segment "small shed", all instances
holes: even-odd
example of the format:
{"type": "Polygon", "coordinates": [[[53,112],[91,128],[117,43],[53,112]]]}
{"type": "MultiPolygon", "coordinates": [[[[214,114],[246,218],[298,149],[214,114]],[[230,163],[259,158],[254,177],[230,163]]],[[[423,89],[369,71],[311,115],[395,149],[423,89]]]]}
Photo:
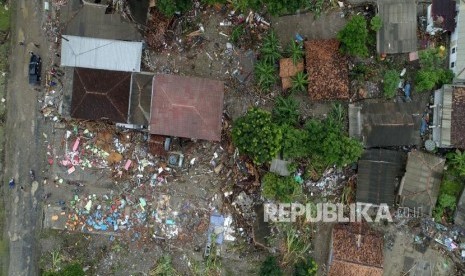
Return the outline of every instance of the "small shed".
{"type": "Polygon", "coordinates": [[[382,27],[377,33],[377,50],[380,54],[384,53],[388,54],[407,53],[417,51],[417,4],[415,0],[377,0],[378,10],[378,14],[382,20],[382,27]]]}
{"type": "Polygon", "coordinates": [[[151,112],[149,131],[152,134],[198,139],[217,141],[221,140],[224,87],[223,82],[219,81],[200,78],[189,77],[170,75],[156,75],[153,80],[151,112]]]}
{"type": "Polygon", "coordinates": [[[73,80],[73,91],[72,95],[70,116],[73,118],[89,120],[95,120],[108,119],[115,123],[127,123],[131,74],[126,72],[122,72],[102,70],[75,68],[73,80]]]}
{"type": "Polygon", "coordinates": [[[432,215],[432,210],[436,204],[443,173],[445,163],[445,159],[439,157],[431,154],[415,150],[408,153],[408,157],[405,176],[402,179],[399,190],[400,202],[401,206],[413,209],[430,216],[432,215]]]}
{"type": "Polygon", "coordinates": [[[364,152],[358,163],[357,185],[356,196],[356,201],[360,203],[368,203],[376,205],[385,204],[389,206],[393,206],[395,202],[396,189],[404,172],[405,166],[405,154],[401,152],[382,149],[371,149],[364,152]]]}
{"type": "Polygon", "coordinates": [[[76,67],[94,69],[98,69],[114,71],[135,72],[140,72],[142,52],[142,42],[136,42],[115,40],[63,35],[61,43],[61,66],[76,67]]]}
{"type": "Polygon", "coordinates": [[[337,224],[333,227],[329,260],[329,276],[383,276],[384,248],[384,240],[382,234],[373,230],[365,223],[351,223],[347,224],[337,224]]]}

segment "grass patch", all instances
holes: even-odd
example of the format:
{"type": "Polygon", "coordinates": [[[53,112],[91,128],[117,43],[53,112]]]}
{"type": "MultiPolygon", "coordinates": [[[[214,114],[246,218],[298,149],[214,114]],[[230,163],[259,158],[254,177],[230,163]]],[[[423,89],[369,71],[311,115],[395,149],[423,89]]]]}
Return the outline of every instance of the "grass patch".
{"type": "Polygon", "coordinates": [[[9,7],[3,4],[1,5],[0,6],[0,31],[6,31],[9,29],[10,25],[10,11],[9,7]]]}

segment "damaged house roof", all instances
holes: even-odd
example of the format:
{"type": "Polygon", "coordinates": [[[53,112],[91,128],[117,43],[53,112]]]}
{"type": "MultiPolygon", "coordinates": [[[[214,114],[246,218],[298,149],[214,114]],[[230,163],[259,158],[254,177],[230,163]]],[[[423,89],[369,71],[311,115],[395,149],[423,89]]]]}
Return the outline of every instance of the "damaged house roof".
{"type": "Polygon", "coordinates": [[[435,91],[433,110],[433,141],[436,142],[438,147],[453,147],[465,149],[465,86],[459,85],[445,85],[440,89],[435,91]]]}
{"type": "Polygon", "coordinates": [[[436,156],[428,153],[414,150],[408,153],[408,159],[406,168],[406,172],[402,180],[399,190],[399,194],[401,198],[401,206],[413,208],[424,214],[431,216],[432,210],[436,204],[439,192],[439,188],[441,183],[445,163],[445,159],[436,156]]]}
{"type": "Polygon", "coordinates": [[[71,3],[60,8],[62,22],[67,22],[65,27],[64,34],[68,35],[86,37],[117,40],[132,41],[141,41],[142,37],[136,27],[136,25],[123,18],[118,12],[112,13],[106,13],[107,7],[100,5],[91,5],[87,4],[81,5],[79,0],[71,0],[71,3]]]}
{"type": "Polygon", "coordinates": [[[456,23],[457,10],[456,7],[456,0],[432,0],[432,11],[433,19],[438,27],[451,32],[455,31],[456,23]]]}
{"type": "Polygon", "coordinates": [[[329,272],[328,276],[383,276],[383,270],[384,254],[383,256],[384,242],[383,237],[380,233],[373,230],[365,223],[352,223],[348,224],[336,224],[333,229],[332,234],[331,251],[329,272]]]}
{"type": "Polygon", "coordinates": [[[142,49],[142,42],[135,42],[94,38],[63,35],[61,41],[61,66],[77,67],[95,69],[99,69],[115,71],[136,72],[140,72],[142,49]]]}
{"type": "Polygon", "coordinates": [[[329,40],[311,40],[305,42],[306,60],[307,70],[309,83],[308,88],[309,95],[312,100],[322,100],[345,99],[349,98],[348,62],[346,57],[339,52],[339,42],[335,39],[329,40]]]}
{"type": "Polygon", "coordinates": [[[90,69],[74,68],[73,91],[71,103],[71,110],[70,114],[72,118],[92,120],[108,119],[116,123],[126,123],[128,111],[130,85],[131,77],[131,73],[112,71],[90,69]]]}
{"type": "Polygon", "coordinates": [[[362,105],[349,104],[349,135],[354,138],[360,139],[366,148],[377,147],[397,146],[418,145],[421,143],[420,134],[421,116],[421,112],[424,107],[419,103],[369,103],[362,105]]]}
{"type": "Polygon", "coordinates": [[[171,136],[218,141],[222,140],[221,139],[224,87],[224,82],[199,78],[170,75],[158,75],[154,77],[153,85],[150,126],[148,131],[152,134],[171,136]]]}
{"type": "Polygon", "coordinates": [[[128,123],[136,125],[148,126],[150,121],[150,114],[152,91],[152,83],[154,75],[150,73],[133,73],[131,76],[131,85],[128,123]]]}
{"type": "Polygon", "coordinates": [[[377,49],[378,53],[384,53],[389,54],[413,52],[417,50],[417,5],[415,0],[378,0],[378,14],[382,20],[382,27],[377,33],[377,49]]]}
{"type": "Polygon", "coordinates": [[[400,179],[403,174],[405,163],[405,155],[403,152],[381,149],[371,149],[364,152],[358,163],[357,185],[356,192],[356,201],[362,203],[369,203],[379,205],[383,203],[393,206],[395,202],[395,191],[400,179]]]}

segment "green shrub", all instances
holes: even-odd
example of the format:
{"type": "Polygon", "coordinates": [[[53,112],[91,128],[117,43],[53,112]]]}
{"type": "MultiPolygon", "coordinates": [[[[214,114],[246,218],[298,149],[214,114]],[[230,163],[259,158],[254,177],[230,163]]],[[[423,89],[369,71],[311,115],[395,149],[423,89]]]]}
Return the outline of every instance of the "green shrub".
{"type": "Polygon", "coordinates": [[[269,63],[265,60],[261,60],[256,63],[254,73],[255,71],[255,76],[257,83],[262,90],[267,90],[271,88],[276,83],[277,79],[277,71],[276,67],[272,64],[269,63]]]}
{"type": "Polygon", "coordinates": [[[157,0],[156,5],[157,9],[164,15],[168,17],[174,16],[175,12],[179,12],[183,13],[191,9],[193,4],[191,0],[157,0]]]}
{"type": "Polygon", "coordinates": [[[294,158],[302,158],[308,155],[306,143],[308,138],[307,136],[307,132],[303,130],[297,129],[286,125],[282,127],[282,133],[283,137],[282,148],[283,156],[285,159],[294,158]]]}
{"type": "Polygon", "coordinates": [[[295,76],[291,78],[292,80],[292,86],[291,90],[294,92],[303,92],[307,90],[308,80],[308,75],[303,72],[298,72],[295,76]]]}
{"type": "Polygon", "coordinates": [[[302,43],[298,42],[294,41],[296,40],[291,40],[291,41],[288,47],[288,54],[289,56],[292,60],[294,64],[295,65],[296,65],[303,60],[304,54],[303,46],[302,43]]]}
{"type": "Polygon", "coordinates": [[[341,44],[341,51],[346,54],[350,55],[363,57],[368,56],[368,49],[366,44],[368,35],[367,24],[366,19],[361,15],[354,15],[342,30],[338,32],[337,37],[341,44]]]}
{"type": "Polygon", "coordinates": [[[272,65],[276,64],[279,59],[281,58],[280,47],[279,41],[274,31],[270,31],[270,32],[264,39],[261,50],[260,49],[261,55],[261,59],[272,65]]]}
{"type": "Polygon", "coordinates": [[[242,24],[235,26],[232,31],[231,36],[231,40],[233,43],[237,43],[242,36],[245,32],[245,26],[242,24]]]}
{"type": "Polygon", "coordinates": [[[382,20],[379,15],[375,15],[370,21],[370,29],[375,32],[377,32],[381,29],[382,25],[382,20]]]}
{"type": "Polygon", "coordinates": [[[314,260],[310,258],[308,260],[299,262],[295,265],[294,276],[313,276],[317,275],[318,267],[318,266],[314,260]]]}
{"type": "Polygon", "coordinates": [[[389,99],[393,98],[396,95],[398,87],[400,81],[400,77],[396,70],[389,70],[384,73],[383,89],[383,93],[386,98],[389,99]]]}
{"type": "Polygon", "coordinates": [[[282,270],[281,270],[275,257],[274,256],[270,256],[265,259],[265,261],[261,264],[259,275],[262,276],[282,276],[283,274],[282,270]]]}
{"type": "Polygon", "coordinates": [[[57,272],[46,272],[41,275],[45,276],[85,276],[85,272],[83,271],[83,267],[78,263],[73,263],[66,265],[64,268],[57,272]]]}
{"type": "Polygon", "coordinates": [[[270,113],[264,110],[256,108],[252,108],[247,113],[247,114],[237,119],[232,130],[232,139],[234,144],[241,152],[251,157],[256,164],[262,164],[272,160],[278,153],[281,147],[282,137],[282,133],[280,128],[272,122],[270,113]]]}
{"type": "Polygon", "coordinates": [[[300,114],[299,113],[299,106],[298,102],[294,99],[290,97],[285,98],[283,97],[277,97],[272,113],[273,122],[279,125],[287,125],[294,126],[298,124],[300,114]]]}
{"type": "Polygon", "coordinates": [[[287,202],[289,203],[293,201],[297,195],[301,194],[301,188],[299,184],[295,181],[293,177],[282,177],[277,175],[273,173],[266,173],[262,180],[262,193],[265,198],[272,199],[281,202],[287,202]]]}

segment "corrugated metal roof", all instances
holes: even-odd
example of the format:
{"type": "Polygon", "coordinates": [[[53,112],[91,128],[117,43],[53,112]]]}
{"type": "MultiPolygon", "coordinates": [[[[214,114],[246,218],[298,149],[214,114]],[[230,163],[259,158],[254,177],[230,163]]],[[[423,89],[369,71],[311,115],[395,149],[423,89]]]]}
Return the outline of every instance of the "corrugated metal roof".
{"type": "MultiPolygon", "coordinates": [[[[419,132],[420,130],[421,117],[419,113],[424,107],[419,103],[369,103],[362,106],[361,113],[361,119],[354,115],[349,117],[349,132],[351,128],[354,133],[350,135],[354,135],[356,129],[361,122],[361,133],[362,141],[367,148],[374,147],[399,146],[410,145],[417,145],[421,143],[419,132]]],[[[353,110],[355,113],[355,106],[353,110]]]]}
{"type": "Polygon", "coordinates": [[[152,90],[153,73],[133,73],[131,76],[131,88],[128,119],[128,123],[130,124],[148,126],[150,119],[150,114],[152,90]]]}
{"type": "Polygon", "coordinates": [[[378,53],[386,53],[390,54],[399,53],[405,53],[412,52],[417,50],[417,6],[415,0],[378,0],[378,11],[383,23],[381,28],[377,35],[377,49],[378,53]]]}
{"type": "Polygon", "coordinates": [[[431,216],[432,210],[436,204],[439,192],[439,188],[441,183],[445,160],[437,156],[419,151],[413,151],[408,154],[408,159],[406,168],[406,172],[402,180],[402,183],[399,190],[399,194],[401,197],[401,205],[410,208],[421,208],[416,210],[431,216]]]}
{"type": "Polygon", "coordinates": [[[459,80],[465,80],[465,5],[464,1],[458,1],[460,2],[459,6],[459,10],[457,18],[457,23],[456,30],[457,36],[456,59],[455,64],[454,71],[456,75],[455,78],[459,80]]]}
{"type": "Polygon", "coordinates": [[[199,78],[170,75],[155,75],[153,82],[153,87],[150,124],[149,130],[151,134],[210,140],[217,141],[221,140],[223,104],[224,92],[224,84],[220,81],[199,78]]]}
{"type": "Polygon", "coordinates": [[[356,106],[353,104],[349,104],[348,112],[349,120],[349,136],[353,138],[361,140],[362,123],[361,118],[361,108],[360,106],[356,106]]]}
{"type": "Polygon", "coordinates": [[[452,125],[451,132],[451,142],[454,146],[458,148],[465,149],[465,86],[454,86],[454,89],[452,97],[452,104],[451,127],[452,125]]]}
{"type": "Polygon", "coordinates": [[[71,36],[65,35],[62,37],[61,56],[61,66],[80,67],[84,68],[131,72],[140,72],[142,49],[142,42],[133,42],[83,37],[71,36]]]}
{"type": "Polygon", "coordinates": [[[357,202],[366,203],[378,204],[385,203],[392,207],[395,202],[395,190],[401,176],[402,176],[405,162],[405,154],[401,152],[379,149],[375,149],[365,151],[358,163],[357,184],[356,198],[357,202]]]}

